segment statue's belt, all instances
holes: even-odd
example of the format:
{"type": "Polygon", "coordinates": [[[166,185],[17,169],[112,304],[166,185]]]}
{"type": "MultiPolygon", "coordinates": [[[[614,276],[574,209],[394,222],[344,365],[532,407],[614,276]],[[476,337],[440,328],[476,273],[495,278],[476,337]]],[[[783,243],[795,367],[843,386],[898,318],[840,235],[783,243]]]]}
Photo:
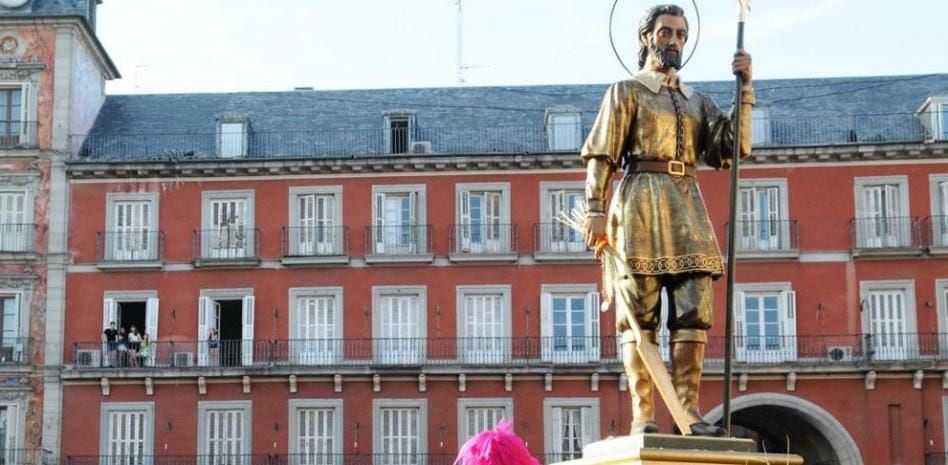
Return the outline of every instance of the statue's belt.
{"type": "Polygon", "coordinates": [[[632,160],[624,166],[625,175],[628,176],[638,172],[662,173],[674,176],[683,176],[696,177],[696,167],[677,160],[666,161],[648,160],[632,160]]]}

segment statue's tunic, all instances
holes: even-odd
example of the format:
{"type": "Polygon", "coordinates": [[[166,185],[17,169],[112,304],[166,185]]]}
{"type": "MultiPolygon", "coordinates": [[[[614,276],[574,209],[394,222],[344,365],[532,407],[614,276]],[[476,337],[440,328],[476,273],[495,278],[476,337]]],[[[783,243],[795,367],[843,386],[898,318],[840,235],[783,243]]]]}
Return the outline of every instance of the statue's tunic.
{"type": "MultiPolygon", "coordinates": [[[[665,86],[666,76],[656,72],[640,71],[631,79],[614,83],[606,92],[598,115],[581,152],[584,161],[598,156],[607,162],[601,164],[603,172],[595,174],[595,182],[587,182],[587,199],[604,199],[612,172],[621,169],[630,160],[679,161],[694,167],[700,160],[714,168],[728,167],[732,152],[733,132],[730,117],[722,112],[711,99],[682,83],[671,89],[665,86]]],[[[607,231],[610,242],[627,262],[635,275],[658,275],[689,273],[710,273],[713,277],[723,274],[721,253],[695,177],[651,172],[634,172],[622,179],[613,196],[608,214],[609,221],[607,231]]],[[[754,102],[753,90],[744,90],[743,94],[741,158],[750,156],[751,134],[751,106],[754,102]]],[[[604,204],[589,207],[603,208],[604,204]]]]}

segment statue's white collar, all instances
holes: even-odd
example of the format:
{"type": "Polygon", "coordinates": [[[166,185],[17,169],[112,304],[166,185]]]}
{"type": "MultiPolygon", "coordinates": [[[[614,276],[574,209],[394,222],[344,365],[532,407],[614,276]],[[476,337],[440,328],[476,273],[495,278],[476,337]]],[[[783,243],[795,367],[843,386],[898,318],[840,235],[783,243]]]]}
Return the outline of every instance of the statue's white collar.
{"type": "MultiPolygon", "coordinates": [[[[656,71],[646,70],[640,70],[633,74],[632,78],[642,84],[654,93],[658,93],[663,85],[667,82],[668,78],[665,74],[656,71]]],[[[690,98],[694,92],[690,86],[683,82],[678,78],[678,87],[687,100],[690,98]]]]}

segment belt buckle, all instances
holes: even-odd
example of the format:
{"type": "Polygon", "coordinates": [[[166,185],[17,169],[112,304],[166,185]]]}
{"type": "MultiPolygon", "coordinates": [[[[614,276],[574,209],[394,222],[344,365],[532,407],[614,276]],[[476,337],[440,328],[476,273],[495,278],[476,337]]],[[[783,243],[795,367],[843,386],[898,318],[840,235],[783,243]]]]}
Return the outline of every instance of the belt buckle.
{"type": "Polygon", "coordinates": [[[674,176],[686,176],[686,166],[683,162],[675,160],[668,161],[668,174],[674,176]]]}

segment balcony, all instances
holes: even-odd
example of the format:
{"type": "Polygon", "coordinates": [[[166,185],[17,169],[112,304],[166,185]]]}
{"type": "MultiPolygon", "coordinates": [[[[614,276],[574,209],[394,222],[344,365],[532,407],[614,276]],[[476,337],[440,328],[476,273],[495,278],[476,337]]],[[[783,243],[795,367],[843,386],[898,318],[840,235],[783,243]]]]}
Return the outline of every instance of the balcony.
{"type": "Polygon", "coordinates": [[[450,225],[449,239],[450,245],[449,260],[457,262],[474,261],[516,261],[518,240],[517,225],[513,224],[480,224],[458,224],[450,225]]]}
{"type": "MultiPolygon", "coordinates": [[[[158,341],[148,353],[127,350],[124,346],[109,346],[99,341],[74,343],[70,361],[72,370],[102,370],[151,371],[160,369],[255,368],[286,368],[292,371],[304,368],[329,372],[344,367],[362,369],[368,366],[376,368],[441,367],[462,369],[497,368],[599,367],[603,365],[621,366],[616,336],[595,337],[429,338],[407,338],[220,341],[216,348],[206,341],[158,341]]],[[[932,363],[948,362],[948,333],[899,333],[874,335],[762,336],[740,336],[735,338],[735,363],[745,368],[791,366],[809,367],[813,369],[879,364],[932,363]]],[[[711,336],[707,345],[705,365],[710,371],[723,369],[724,341],[722,336],[711,336]]],[[[668,361],[668,342],[664,339],[659,346],[668,361]]]]}
{"type": "Polygon", "coordinates": [[[736,248],[737,257],[751,259],[793,258],[799,256],[799,230],[797,220],[764,220],[762,221],[737,221],[736,226],[737,237],[736,248]]]}
{"type": "Polygon", "coordinates": [[[930,254],[948,254],[948,215],[944,216],[931,216],[924,219],[924,229],[928,231],[928,245],[930,254]]]}
{"type": "Polygon", "coordinates": [[[345,226],[313,226],[309,227],[284,227],[282,231],[283,265],[332,264],[347,264],[349,260],[348,246],[349,242],[349,228],[345,226]]]}
{"type": "Polygon", "coordinates": [[[405,225],[381,226],[372,226],[366,227],[364,235],[365,253],[365,259],[367,263],[425,262],[429,263],[433,260],[432,247],[432,225],[405,225]]]}
{"type": "Polygon", "coordinates": [[[534,241],[534,256],[535,260],[566,261],[574,260],[583,261],[592,261],[594,257],[593,252],[587,247],[581,234],[563,223],[554,222],[552,223],[538,223],[533,225],[534,241]]]}
{"type": "Polygon", "coordinates": [[[143,230],[134,231],[106,231],[97,233],[96,250],[96,261],[99,268],[143,268],[160,267],[163,257],[164,233],[160,231],[143,230]]]}
{"type": "Polygon", "coordinates": [[[0,257],[9,258],[21,257],[34,254],[36,251],[35,243],[38,224],[8,224],[0,224],[0,257]]]}
{"type": "Polygon", "coordinates": [[[850,220],[850,232],[853,256],[917,255],[921,254],[923,245],[920,236],[920,223],[918,217],[907,216],[903,217],[888,217],[854,218],[850,220]]]}
{"type": "Polygon", "coordinates": [[[30,365],[32,362],[31,358],[30,345],[31,341],[29,337],[20,337],[18,338],[4,338],[0,339],[0,366],[7,365],[30,365]]]}
{"type": "Polygon", "coordinates": [[[0,458],[5,465],[54,465],[56,462],[49,450],[41,449],[3,449],[0,453],[0,458]]]}
{"type": "Polygon", "coordinates": [[[194,257],[194,266],[205,267],[218,266],[222,267],[237,266],[257,266],[260,262],[259,254],[260,236],[260,230],[241,227],[224,227],[215,229],[195,230],[193,235],[194,257]]]}
{"type": "Polygon", "coordinates": [[[287,454],[219,455],[112,455],[90,456],[67,456],[63,465],[453,465],[456,454],[432,454],[424,453],[402,454],[354,454],[308,453],[306,454],[287,454]]]}
{"type": "Polygon", "coordinates": [[[13,121],[0,121],[0,149],[31,149],[37,147],[37,122],[33,121],[22,121],[17,120],[13,121]]]}
{"type": "MultiPolygon", "coordinates": [[[[468,127],[415,127],[405,143],[392,143],[390,129],[381,127],[364,129],[342,128],[299,131],[276,131],[256,130],[248,132],[246,158],[292,158],[373,156],[380,155],[420,156],[434,154],[506,154],[547,153],[570,147],[575,148],[588,134],[588,129],[572,122],[577,134],[569,137],[569,143],[556,139],[558,133],[541,124],[468,127]]],[[[839,145],[860,143],[921,142],[931,138],[915,113],[847,115],[821,113],[766,117],[756,122],[755,147],[775,147],[817,145],[839,145]]],[[[195,133],[182,130],[178,132],[154,133],[97,133],[73,136],[71,144],[81,157],[100,159],[165,159],[170,158],[201,159],[218,158],[218,132],[212,131],[195,133]]]]}

